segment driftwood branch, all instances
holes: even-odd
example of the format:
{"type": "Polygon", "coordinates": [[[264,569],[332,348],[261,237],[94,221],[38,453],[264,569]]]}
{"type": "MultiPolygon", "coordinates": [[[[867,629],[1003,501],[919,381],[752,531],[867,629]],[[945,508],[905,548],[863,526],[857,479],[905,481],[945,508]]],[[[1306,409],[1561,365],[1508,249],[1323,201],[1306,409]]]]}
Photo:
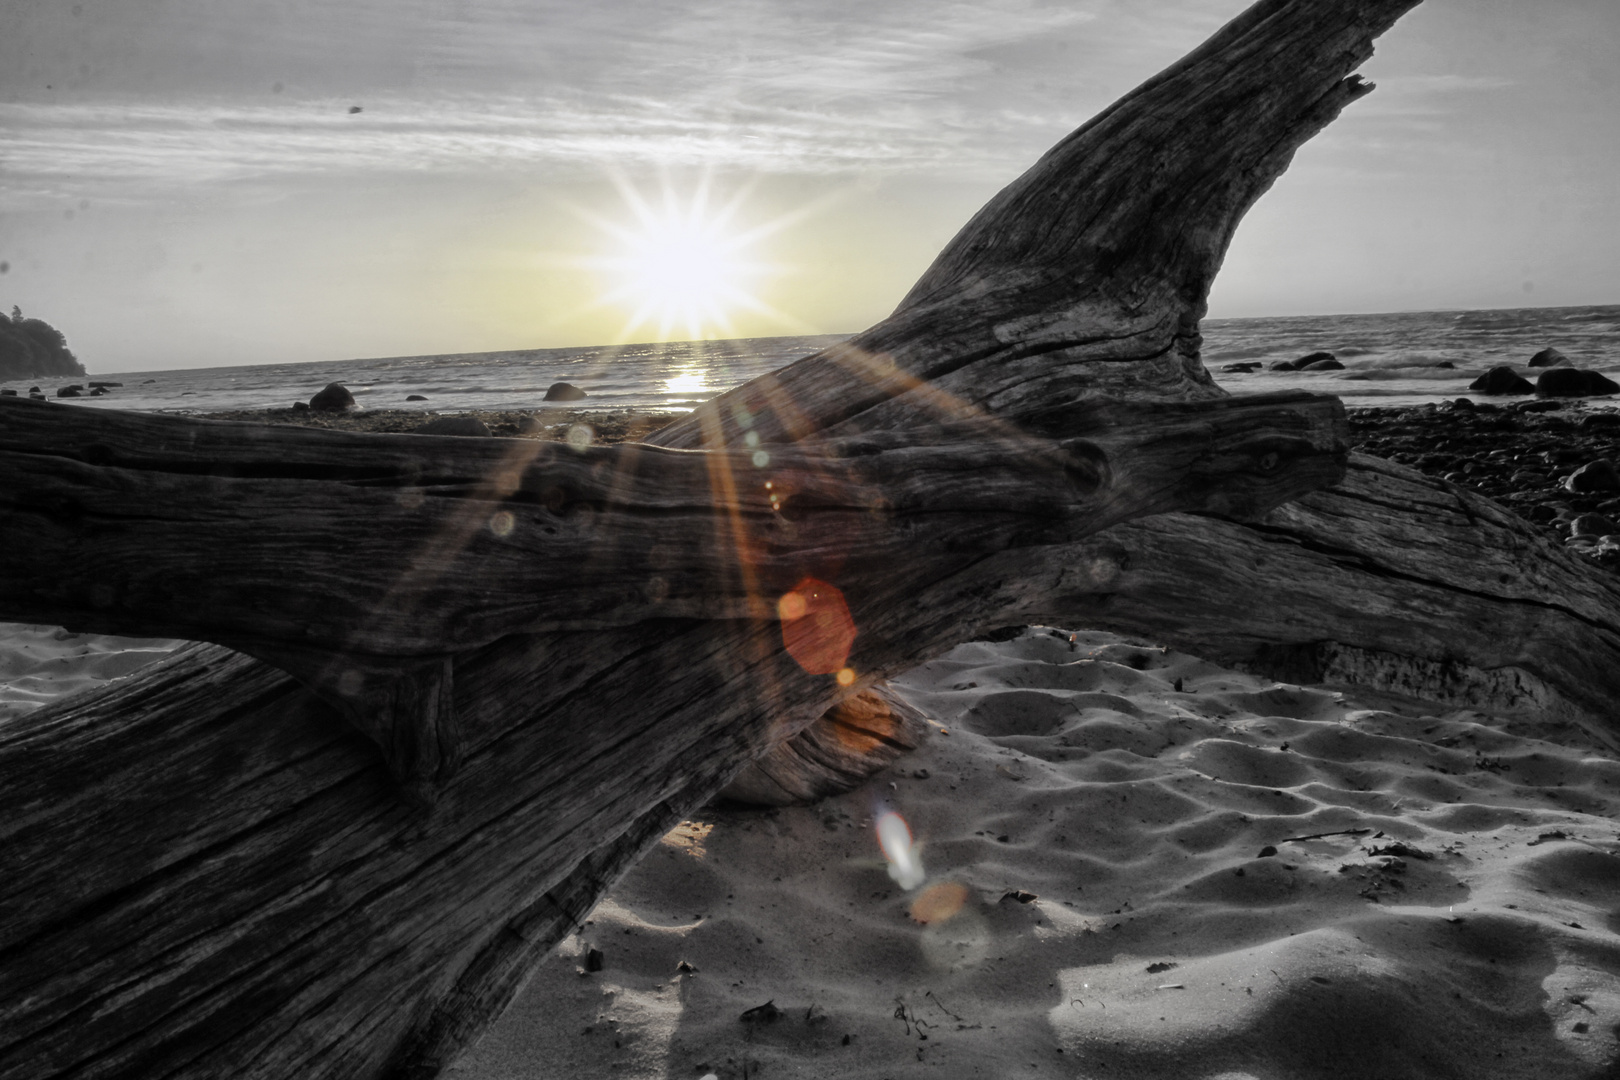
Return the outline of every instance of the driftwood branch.
{"type": "Polygon", "coordinates": [[[1417,0],[1263,0],[1196,52],[1069,137],[974,219],[891,317],[850,342],[724,395],[641,447],[575,456],[520,443],[335,437],[135,418],[0,409],[8,566],[0,614],[97,628],[186,633],[263,656],[198,645],[134,678],[0,726],[0,1075],[30,1077],[422,1077],[434,1075],[506,1005],[528,968],[659,835],[762,755],[892,674],[1020,613],[1050,610],[1040,572],[1091,604],[1106,594],[1063,577],[1101,526],[1173,508],[1252,514],[1336,478],[1345,435],[1335,407],[1301,398],[1227,402],[1197,358],[1205,295],[1241,214],[1286,167],[1295,148],[1368,88],[1352,76],[1378,36],[1417,0]],[[798,521],[744,483],[765,452],[805,511],[798,521]],[[848,603],[839,650],[813,640],[832,592],[848,603]],[[561,579],[541,573],[553,541],[576,555],[561,579]],[[423,799],[402,803],[382,757],[423,799]],[[800,594],[796,572],[824,583],[800,594]]]}
{"type": "Polygon", "coordinates": [[[656,619],[776,619],[779,599],[806,579],[835,580],[854,597],[884,595],[926,560],[1078,539],[1134,517],[1180,509],[1253,514],[1336,480],[1346,451],[1337,400],[1287,394],[1192,403],[1091,402],[1011,426],[993,418],[960,421],[925,433],[872,434],[744,451],[690,452],[629,444],[572,450],[564,444],[516,440],[372,436],[75,410],[15,398],[0,408],[0,507],[17,552],[10,575],[0,579],[0,610],[8,617],[100,632],[170,636],[217,642],[271,663],[300,679],[381,746],[398,780],[425,799],[454,773],[463,751],[451,695],[456,658],[515,634],[630,626],[656,619]]]}

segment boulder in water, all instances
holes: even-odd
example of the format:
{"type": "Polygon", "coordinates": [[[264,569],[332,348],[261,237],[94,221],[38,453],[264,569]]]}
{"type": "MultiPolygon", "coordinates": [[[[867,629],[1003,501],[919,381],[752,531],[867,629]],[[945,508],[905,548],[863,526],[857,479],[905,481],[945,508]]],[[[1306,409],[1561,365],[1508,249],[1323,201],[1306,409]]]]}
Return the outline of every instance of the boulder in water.
{"type": "Polygon", "coordinates": [[[1536,389],[1534,385],[1514,372],[1511,367],[1505,365],[1492,368],[1469,385],[1469,390],[1489,395],[1513,395],[1533,393],[1536,389]]]}
{"type": "Polygon", "coordinates": [[[344,411],[355,407],[355,400],[351,392],[341,384],[333,382],[329,384],[309,400],[309,408],[316,411],[344,411]]]}
{"type": "Polygon", "coordinates": [[[1577,369],[1570,367],[1554,367],[1543,371],[1538,377],[1535,388],[1536,393],[1544,396],[1577,397],[1597,396],[1620,393],[1620,385],[1598,372],[1577,369]]]}
{"type": "Polygon", "coordinates": [[[1345,370],[1345,365],[1329,354],[1321,354],[1322,358],[1314,360],[1307,358],[1295,362],[1295,370],[1305,372],[1316,372],[1334,370],[1345,370]]]}
{"type": "Polygon", "coordinates": [[[426,396],[419,394],[411,394],[406,397],[406,402],[425,401],[429,399],[426,396]]]}
{"type": "Polygon", "coordinates": [[[414,429],[411,433],[429,435],[479,437],[491,437],[491,431],[483,421],[475,417],[467,416],[448,416],[436,418],[414,429]]]}
{"type": "Polygon", "coordinates": [[[84,389],[82,385],[78,384],[74,384],[59,388],[56,394],[57,398],[67,398],[78,397],[82,395],[84,389]]]}
{"type": "Polygon", "coordinates": [[[1527,362],[1529,367],[1553,367],[1571,364],[1569,359],[1559,351],[1553,348],[1542,349],[1527,362]]]}
{"type": "Polygon", "coordinates": [[[1326,360],[1332,360],[1336,359],[1333,353],[1325,351],[1317,351],[1293,361],[1293,370],[1304,370],[1310,365],[1326,360]]]}
{"type": "Polygon", "coordinates": [[[584,399],[587,395],[585,391],[567,382],[556,382],[549,387],[544,397],[545,401],[574,401],[584,399]]]}
{"type": "Polygon", "coordinates": [[[517,433],[521,435],[539,434],[543,429],[543,425],[537,418],[531,415],[524,415],[517,420],[516,427],[517,433]]]}
{"type": "Polygon", "coordinates": [[[1260,369],[1263,365],[1259,362],[1241,362],[1224,365],[1221,371],[1229,373],[1250,373],[1260,369]]]}

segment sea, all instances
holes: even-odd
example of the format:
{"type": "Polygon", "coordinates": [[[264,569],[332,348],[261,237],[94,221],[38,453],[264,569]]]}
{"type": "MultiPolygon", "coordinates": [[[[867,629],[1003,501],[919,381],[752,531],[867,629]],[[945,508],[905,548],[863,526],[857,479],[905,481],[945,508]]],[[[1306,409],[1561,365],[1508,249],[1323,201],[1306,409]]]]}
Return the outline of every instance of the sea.
{"type": "MultiPolygon", "coordinates": [[[[288,407],[335,381],[349,387],[360,408],[450,413],[467,410],[622,409],[686,412],[710,397],[844,339],[845,334],[559,348],[116,373],[75,379],[14,380],[0,384],[24,393],[35,385],[53,399],[58,386],[98,379],[120,383],[103,397],[65,399],[84,407],[191,413],[288,407]],[[548,386],[565,381],[587,391],[585,400],[552,406],[543,401],[548,386]]],[[[1468,384],[1493,366],[1509,365],[1534,379],[1526,363],[1543,348],[1556,348],[1578,367],[1601,371],[1620,382],[1620,305],[1603,306],[1218,319],[1204,322],[1204,362],[1217,381],[1234,394],[1301,388],[1339,395],[1349,407],[1400,407],[1470,396],[1468,384]],[[1319,373],[1272,372],[1270,365],[1318,351],[1331,352],[1346,369],[1319,373]],[[1263,364],[1259,372],[1227,372],[1225,366],[1246,362],[1263,364]]],[[[1592,399],[1594,406],[1620,408],[1620,400],[1592,399]]]]}

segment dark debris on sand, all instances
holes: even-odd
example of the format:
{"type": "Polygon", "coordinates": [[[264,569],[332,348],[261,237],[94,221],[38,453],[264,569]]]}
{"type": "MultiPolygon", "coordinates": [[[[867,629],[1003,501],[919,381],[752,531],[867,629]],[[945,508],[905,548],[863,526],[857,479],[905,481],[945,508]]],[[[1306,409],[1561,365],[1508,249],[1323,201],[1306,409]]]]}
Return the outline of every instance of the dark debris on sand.
{"type": "Polygon", "coordinates": [[[1469,403],[1394,409],[1357,409],[1350,412],[1352,448],[1415,468],[1432,477],[1450,481],[1499,502],[1544,530],[1552,541],[1589,556],[1612,569],[1620,570],[1620,490],[1571,490],[1566,483],[1571,474],[1594,462],[1620,462],[1620,413],[1587,409],[1553,402],[1535,402],[1506,407],[1469,403]]]}

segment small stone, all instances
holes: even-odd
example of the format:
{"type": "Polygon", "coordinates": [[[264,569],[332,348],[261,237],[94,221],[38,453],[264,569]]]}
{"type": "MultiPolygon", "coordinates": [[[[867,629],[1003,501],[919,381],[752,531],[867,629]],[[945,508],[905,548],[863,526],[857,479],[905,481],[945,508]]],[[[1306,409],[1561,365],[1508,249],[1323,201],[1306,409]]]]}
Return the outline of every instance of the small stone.
{"type": "Polygon", "coordinates": [[[589,972],[597,972],[604,969],[605,959],[604,953],[600,949],[592,948],[586,954],[585,969],[589,972]]]}
{"type": "Polygon", "coordinates": [[[1276,857],[1279,853],[1277,847],[1270,845],[1265,845],[1259,852],[1257,857],[1262,858],[1276,857]]]}
{"type": "Polygon", "coordinates": [[[535,417],[531,415],[524,415],[517,420],[516,430],[519,435],[529,435],[541,433],[544,425],[535,417]]]}
{"type": "Polygon", "coordinates": [[[490,437],[491,433],[487,425],[481,420],[475,417],[463,416],[438,417],[413,429],[412,433],[428,435],[476,437],[490,437]]]}
{"type": "Polygon", "coordinates": [[[1005,901],[1009,899],[1013,900],[1021,904],[1028,904],[1038,899],[1038,895],[1033,893],[1022,890],[1007,891],[1001,899],[1005,901]]]}
{"type": "Polygon", "coordinates": [[[1528,362],[1528,366],[1544,368],[1570,364],[1569,359],[1559,351],[1553,348],[1546,348],[1535,354],[1528,362]]]}
{"type": "Polygon", "coordinates": [[[1620,491],[1620,471],[1609,461],[1599,458],[1579,468],[1565,480],[1564,487],[1571,492],[1582,493],[1594,493],[1620,491]]]}
{"type": "Polygon", "coordinates": [[[1513,395],[1534,393],[1536,387],[1527,380],[1516,374],[1510,366],[1500,366],[1492,368],[1469,385],[1469,390],[1490,395],[1513,395]]]}
{"type": "Polygon", "coordinates": [[[587,395],[585,391],[571,384],[564,382],[558,382],[551,385],[545,393],[544,400],[549,401],[574,401],[584,399],[587,395]]]}
{"type": "Polygon", "coordinates": [[[310,407],[308,403],[303,401],[295,401],[291,407],[292,411],[299,412],[310,411],[310,407]]]}
{"type": "Polygon", "coordinates": [[[1456,363],[1449,361],[1443,361],[1433,365],[1435,368],[1440,369],[1454,370],[1456,367],[1456,363]]]}
{"type": "Polygon", "coordinates": [[[1476,404],[1467,398],[1459,398],[1450,403],[1455,410],[1467,412],[1472,412],[1476,411],[1476,404]]]}
{"type": "Polygon", "coordinates": [[[354,408],[355,400],[351,392],[341,384],[333,382],[329,384],[309,400],[309,408],[316,411],[344,411],[354,408]]]}

